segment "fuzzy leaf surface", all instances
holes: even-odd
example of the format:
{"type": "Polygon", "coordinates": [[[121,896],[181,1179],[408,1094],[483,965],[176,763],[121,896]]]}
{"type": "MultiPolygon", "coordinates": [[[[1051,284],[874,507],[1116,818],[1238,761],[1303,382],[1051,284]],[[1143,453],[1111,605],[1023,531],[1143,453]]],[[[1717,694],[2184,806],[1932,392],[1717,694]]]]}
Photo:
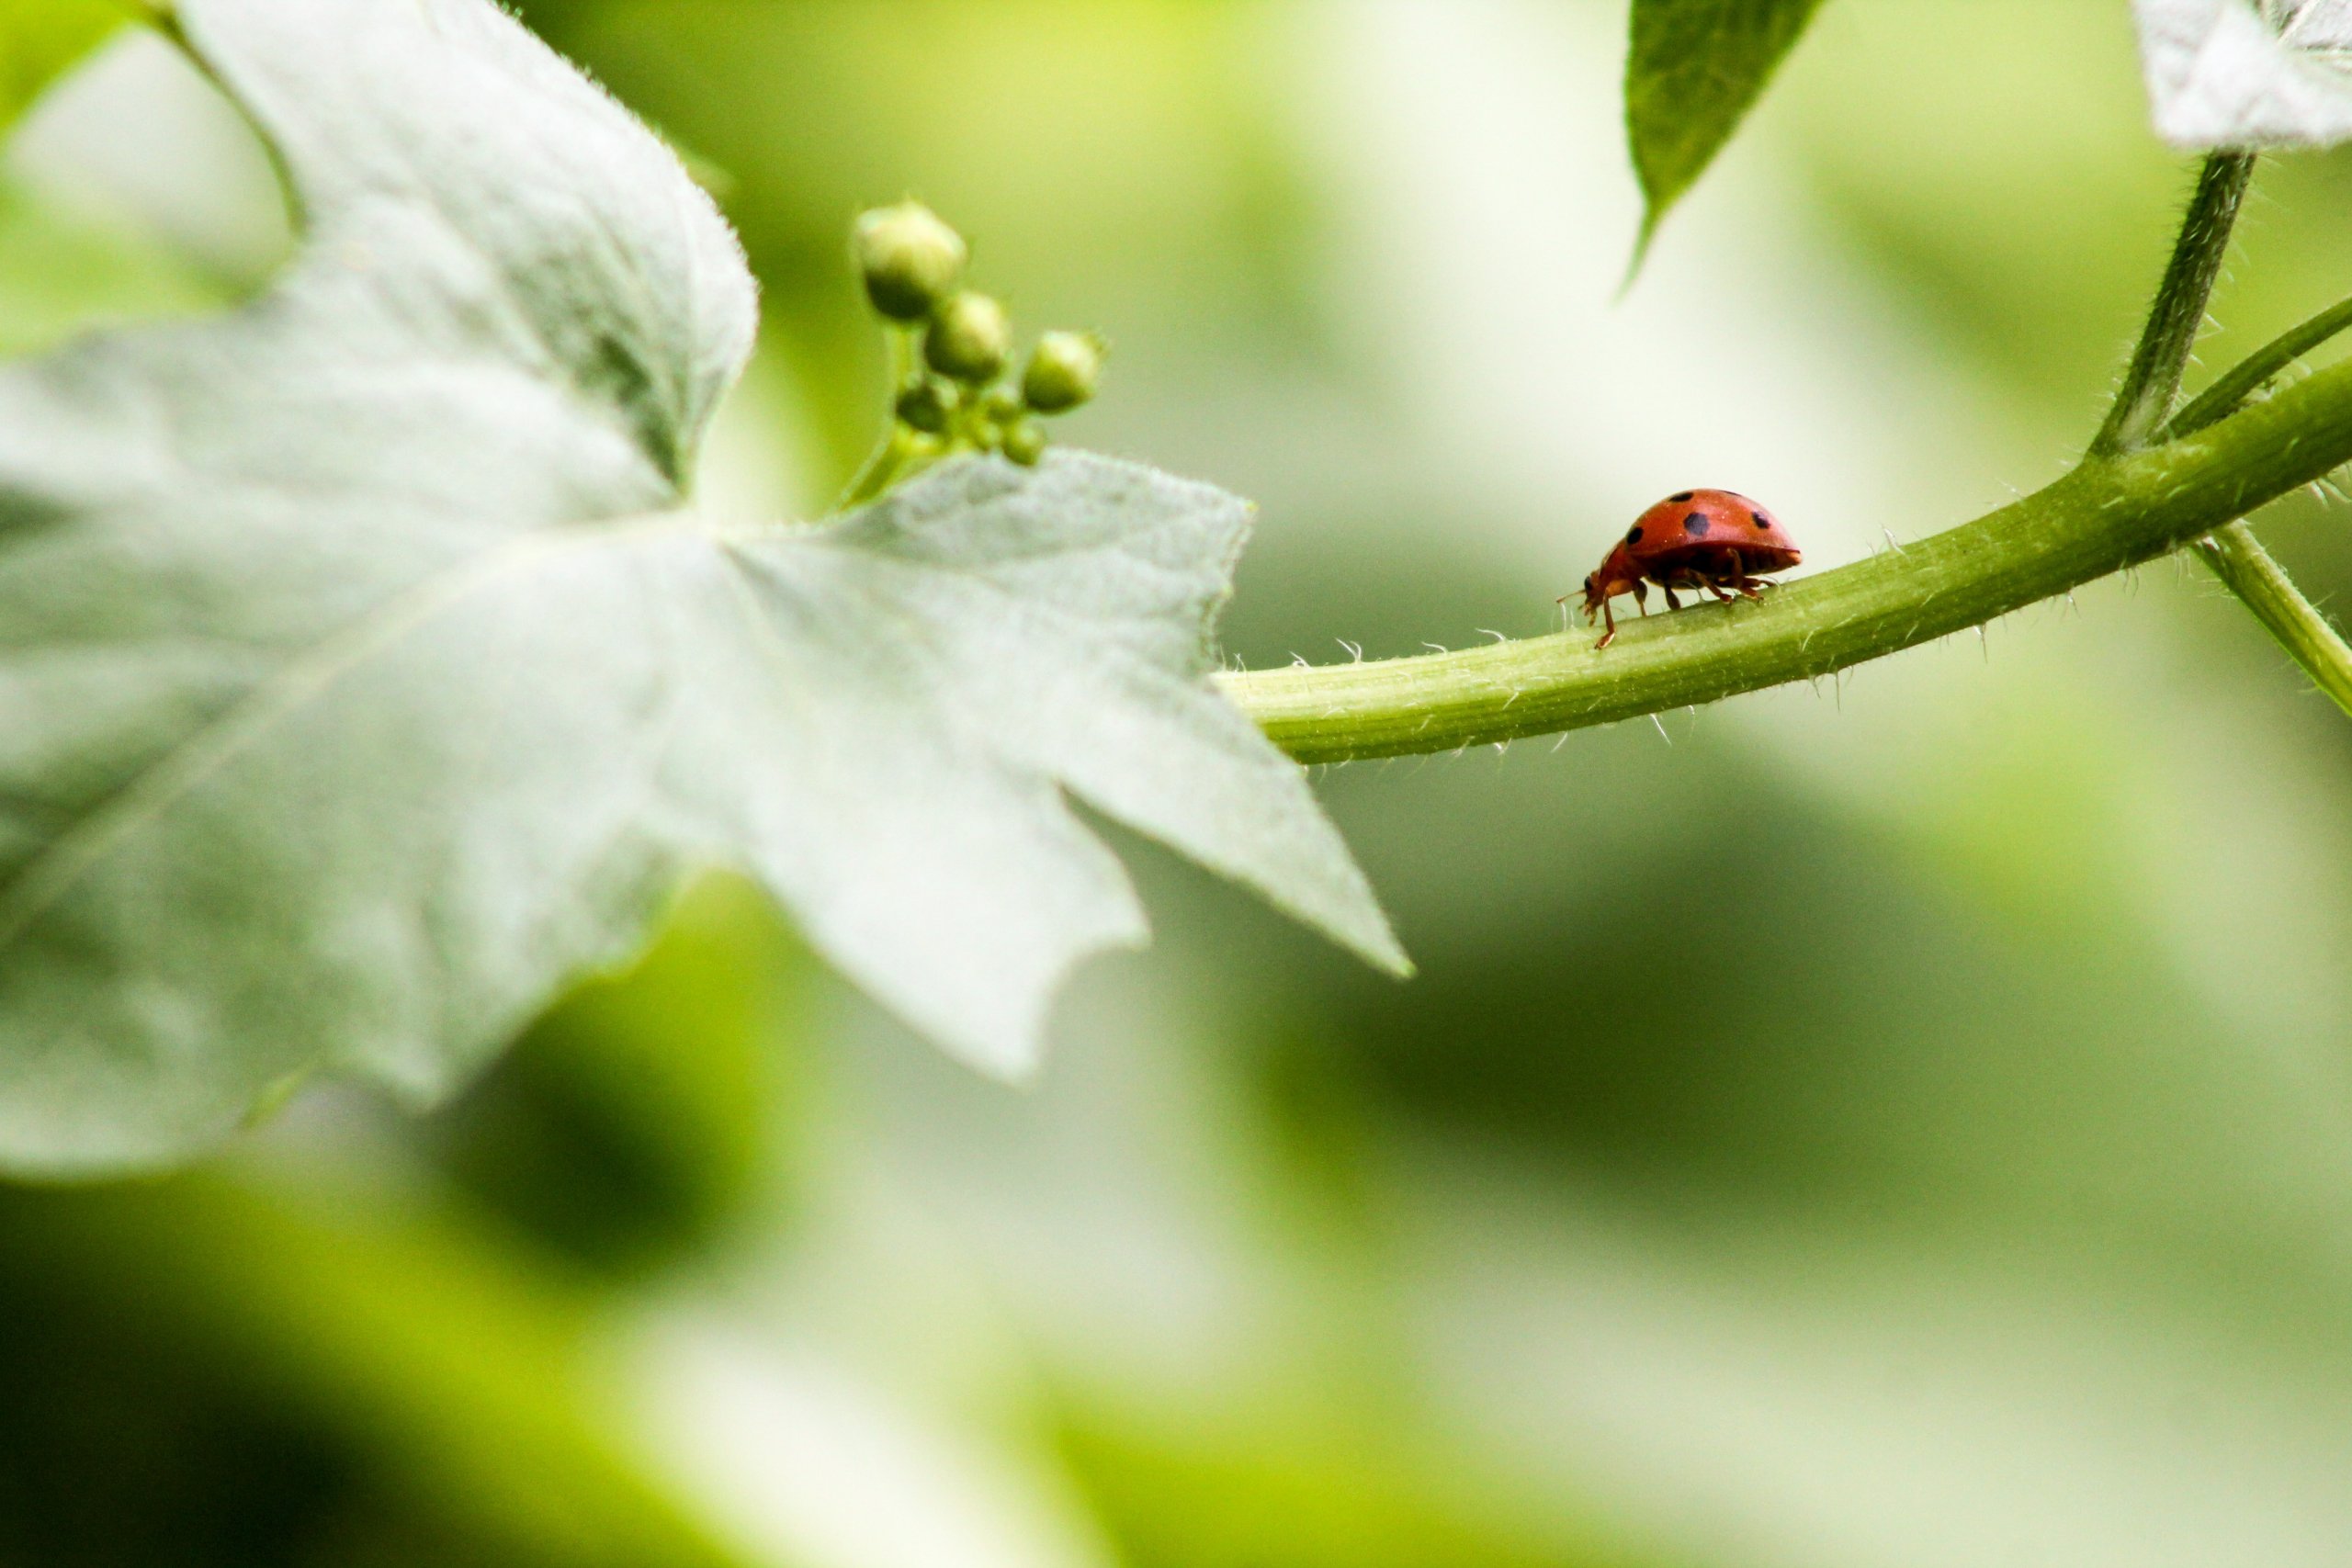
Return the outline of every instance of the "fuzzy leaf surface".
{"type": "Polygon", "coordinates": [[[1821,0],[1634,0],[1624,93],[1629,150],[1646,202],[1640,243],[1645,249],[1658,224],[1725,145],[1817,8],[1821,0]]]}
{"type": "Polygon", "coordinates": [[[2352,0],[2134,0],[2143,66],[2156,130],[2168,143],[2191,151],[2325,147],[2352,138],[2352,0]]]}
{"type": "Polygon", "coordinates": [[[307,222],[303,255],[266,296],[224,317],[89,340],[0,372],[0,1168],[64,1174],[161,1164],[205,1147],[288,1082],[318,1069],[370,1077],[421,1102],[459,1083],[571,977],[637,950],[693,867],[739,864],[790,907],[814,946],[948,1049],[1005,1071],[1032,1059],[1052,987],[1084,954],[1145,935],[1121,867],[1066,805],[1065,790],[1238,880],[1392,968],[1404,959],[1302,775],[1207,684],[1207,631],[1247,526],[1247,506],[1215,490],[1101,457],[951,465],[831,525],[720,531],[683,502],[697,438],[752,344],[754,291],[730,231],[656,139],[486,0],[182,0],[187,43],[277,149],[307,222]]]}

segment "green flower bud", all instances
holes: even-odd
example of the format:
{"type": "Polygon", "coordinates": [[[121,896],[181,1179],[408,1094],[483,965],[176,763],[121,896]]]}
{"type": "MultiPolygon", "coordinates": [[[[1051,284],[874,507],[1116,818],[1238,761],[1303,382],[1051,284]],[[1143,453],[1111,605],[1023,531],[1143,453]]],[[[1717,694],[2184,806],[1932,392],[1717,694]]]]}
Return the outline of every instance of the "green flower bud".
{"type": "Polygon", "coordinates": [[[977,385],[989,382],[1001,373],[1011,353],[1012,328],[1004,308],[989,296],[964,290],[937,306],[924,338],[924,356],[933,368],[953,378],[977,385]]]}
{"type": "Polygon", "coordinates": [[[1047,444],[1042,429],[1033,421],[1023,420],[1007,427],[1002,433],[1001,450],[1007,458],[1023,467],[1034,467],[1040,461],[1047,444]]]}
{"type": "Polygon", "coordinates": [[[990,423],[1000,426],[1008,426],[1019,420],[1027,411],[1020,394],[1007,387],[999,386],[989,389],[980,399],[979,407],[981,413],[990,423]]]}
{"type": "Polygon", "coordinates": [[[896,402],[895,412],[899,420],[914,430],[930,434],[939,434],[946,429],[958,400],[953,384],[927,378],[901,392],[896,402]]]}
{"type": "Polygon", "coordinates": [[[1062,412],[1084,403],[1094,395],[1103,358],[1103,344],[1091,334],[1056,330],[1043,334],[1032,353],[1023,377],[1023,393],[1030,409],[1046,415],[1062,412]]]}
{"type": "Polygon", "coordinates": [[[865,211],[854,221],[852,248],[870,300],[882,315],[903,321],[922,321],[952,291],[968,257],[964,240],[922,204],[911,201],[865,211]]]}

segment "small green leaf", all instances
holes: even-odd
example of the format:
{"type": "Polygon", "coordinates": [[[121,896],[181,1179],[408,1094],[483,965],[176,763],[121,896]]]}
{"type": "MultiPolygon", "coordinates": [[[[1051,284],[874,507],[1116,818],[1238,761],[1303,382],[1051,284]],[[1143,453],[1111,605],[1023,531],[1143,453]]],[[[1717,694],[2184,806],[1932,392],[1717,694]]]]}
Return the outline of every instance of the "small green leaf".
{"type": "Polygon", "coordinates": [[[2330,146],[2352,138],[2352,0],[2134,0],[2143,71],[2158,134],[2175,146],[2196,151],[2330,146]]]}
{"type": "Polygon", "coordinates": [[[80,60],[127,19],[123,6],[111,0],[0,0],[0,130],[6,130],[54,78],[80,60]]]}
{"type": "Polygon", "coordinates": [[[572,976],[632,953],[692,867],[740,864],[791,908],[812,944],[915,1025],[975,1063],[1014,1071],[1032,1060],[1051,987],[1080,957],[1145,935],[1132,889],[1063,791],[1241,881],[1392,969],[1405,960],[1303,776],[1208,682],[1207,630],[1247,527],[1247,505],[1210,488],[1091,456],[949,464],[830,526],[720,530],[682,504],[696,439],[752,338],[753,288],[729,231],[659,142],[486,0],[183,0],[180,29],[277,149],[311,228],[304,255],[268,295],[225,318],[91,339],[0,374],[0,1168],[63,1173],[163,1163],[222,1136],[274,1084],[314,1066],[370,1077],[424,1101],[460,1082],[572,976]]]}
{"type": "Polygon", "coordinates": [[[1646,203],[1635,265],[1667,213],[1724,146],[1816,9],[1821,0],[1634,0],[1624,95],[1630,151],[1646,203]]]}

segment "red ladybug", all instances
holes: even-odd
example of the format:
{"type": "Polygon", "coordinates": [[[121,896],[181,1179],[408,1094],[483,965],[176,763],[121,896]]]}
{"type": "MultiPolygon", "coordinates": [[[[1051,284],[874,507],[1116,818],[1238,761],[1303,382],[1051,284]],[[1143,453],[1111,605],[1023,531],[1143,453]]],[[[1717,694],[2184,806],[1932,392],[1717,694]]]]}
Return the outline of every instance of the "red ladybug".
{"type": "Polygon", "coordinates": [[[1645,615],[1647,581],[1662,586],[1669,609],[1680,609],[1675,588],[1697,588],[1728,603],[1736,592],[1754,600],[1764,586],[1756,574],[1780,571],[1800,564],[1800,550],[1772,515],[1751,500],[1727,491],[1702,489],[1678,492],[1645,511],[1584,583],[1582,609],[1589,624],[1599,615],[1607,626],[1595,649],[1606,648],[1617,634],[1609,600],[1630,591],[1645,615]]]}

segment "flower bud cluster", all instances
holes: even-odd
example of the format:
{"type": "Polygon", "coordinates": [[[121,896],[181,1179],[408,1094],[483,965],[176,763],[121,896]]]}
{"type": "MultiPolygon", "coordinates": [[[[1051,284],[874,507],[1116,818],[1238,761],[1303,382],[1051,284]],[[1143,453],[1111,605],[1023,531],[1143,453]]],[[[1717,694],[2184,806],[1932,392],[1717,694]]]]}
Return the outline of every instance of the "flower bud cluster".
{"type": "Polygon", "coordinates": [[[1061,414],[1091,400],[1101,376],[1105,345],[1091,333],[1053,330],[1043,334],[1015,376],[1012,323],[1001,301],[959,285],[969,253],[961,236],[921,204],[910,201],[862,213],[853,230],[853,250],[868,299],[884,319],[920,334],[920,359],[895,392],[894,418],[939,456],[959,449],[998,452],[1024,467],[1040,461],[1046,443],[1035,416],[1061,414]]]}

